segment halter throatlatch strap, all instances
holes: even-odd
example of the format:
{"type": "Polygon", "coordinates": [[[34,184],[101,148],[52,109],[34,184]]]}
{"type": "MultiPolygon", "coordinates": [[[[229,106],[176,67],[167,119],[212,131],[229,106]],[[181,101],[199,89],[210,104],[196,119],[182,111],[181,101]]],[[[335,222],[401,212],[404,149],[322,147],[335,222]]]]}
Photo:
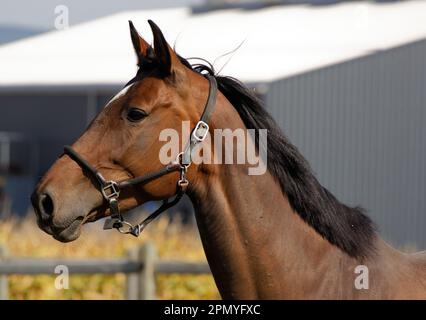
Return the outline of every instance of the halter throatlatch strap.
{"type": "Polygon", "coordinates": [[[100,191],[104,199],[108,204],[111,215],[105,220],[104,229],[110,229],[114,228],[124,234],[130,234],[135,236],[139,236],[146,226],[162,213],[171,207],[175,206],[181,199],[186,192],[189,182],[186,177],[187,170],[192,161],[191,158],[192,149],[199,143],[205,140],[209,131],[208,121],[216,103],[217,84],[215,76],[205,75],[209,82],[209,92],[205,107],[200,119],[192,131],[190,138],[182,152],[177,156],[176,161],[159,170],[145,175],[122,181],[117,182],[112,180],[106,180],[101,173],[69,146],[64,146],[64,154],[68,155],[75,162],[92,178],[98,182],[100,191]],[[164,200],[161,206],[140,223],[135,226],[124,220],[120,212],[118,200],[120,195],[120,191],[128,187],[144,184],[175,171],[180,171],[180,178],[177,182],[177,190],[173,199],[169,198],[164,200]]]}

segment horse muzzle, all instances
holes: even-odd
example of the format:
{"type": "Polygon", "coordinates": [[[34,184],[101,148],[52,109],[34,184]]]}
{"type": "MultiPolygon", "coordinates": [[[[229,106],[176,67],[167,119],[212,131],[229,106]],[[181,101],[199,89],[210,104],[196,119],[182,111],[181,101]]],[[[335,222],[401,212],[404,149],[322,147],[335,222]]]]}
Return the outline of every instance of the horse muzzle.
{"type": "Polygon", "coordinates": [[[61,242],[69,242],[78,238],[81,232],[81,228],[84,217],[80,215],[71,219],[67,219],[62,221],[55,216],[55,204],[53,196],[48,192],[42,192],[35,190],[31,196],[31,200],[36,216],[38,226],[45,232],[61,242]]]}

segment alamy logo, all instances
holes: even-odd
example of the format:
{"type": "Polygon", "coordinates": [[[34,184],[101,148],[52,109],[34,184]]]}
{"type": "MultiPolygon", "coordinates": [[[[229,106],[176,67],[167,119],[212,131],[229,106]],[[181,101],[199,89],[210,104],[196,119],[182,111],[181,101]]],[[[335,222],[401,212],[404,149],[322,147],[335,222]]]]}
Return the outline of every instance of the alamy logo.
{"type": "MultiPolygon", "coordinates": [[[[213,129],[213,139],[208,131],[205,141],[193,148],[191,155],[192,162],[195,164],[249,164],[248,175],[261,175],[265,173],[267,169],[267,129],[243,129],[239,128],[234,130],[228,129],[213,129]],[[258,152],[256,152],[255,139],[256,133],[258,136],[258,152]]],[[[162,129],[158,140],[167,142],[160,148],[159,158],[162,164],[166,165],[175,160],[176,154],[179,154],[180,150],[184,150],[191,134],[190,121],[183,121],[181,135],[176,129],[162,129]]]]}
{"type": "Polygon", "coordinates": [[[59,5],[55,7],[54,12],[55,16],[54,25],[57,30],[64,30],[69,28],[69,10],[67,6],[65,5],[59,5]]]}
{"type": "Polygon", "coordinates": [[[55,287],[58,291],[59,290],[69,289],[69,271],[67,266],[63,265],[57,265],[54,270],[54,273],[58,275],[55,279],[55,287]]]}
{"type": "Polygon", "coordinates": [[[356,273],[354,274],[359,274],[355,279],[354,285],[356,289],[361,290],[365,290],[369,289],[369,270],[367,266],[363,265],[357,265],[354,271],[356,273]]]}

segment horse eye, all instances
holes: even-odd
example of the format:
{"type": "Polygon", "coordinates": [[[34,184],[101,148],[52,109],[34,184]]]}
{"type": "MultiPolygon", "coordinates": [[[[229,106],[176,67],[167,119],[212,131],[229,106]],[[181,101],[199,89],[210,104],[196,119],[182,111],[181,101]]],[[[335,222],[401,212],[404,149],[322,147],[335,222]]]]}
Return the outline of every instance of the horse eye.
{"type": "Polygon", "coordinates": [[[142,110],[137,108],[130,108],[127,114],[127,119],[132,122],[136,122],[140,121],[148,115],[142,110]]]}

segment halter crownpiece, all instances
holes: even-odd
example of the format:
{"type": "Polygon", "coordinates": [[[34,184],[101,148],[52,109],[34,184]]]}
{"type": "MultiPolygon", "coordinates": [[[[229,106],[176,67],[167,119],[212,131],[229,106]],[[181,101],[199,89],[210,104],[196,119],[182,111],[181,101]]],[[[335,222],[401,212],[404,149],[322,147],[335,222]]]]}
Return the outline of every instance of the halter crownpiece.
{"type": "Polygon", "coordinates": [[[187,170],[192,161],[191,156],[192,149],[199,143],[205,140],[209,131],[208,121],[216,103],[217,87],[217,82],[214,76],[206,75],[206,77],[209,82],[209,92],[205,107],[200,119],[192,131],[190,138],[183,151],[177,155],[176,160],[162,169],[145,175],[117,182],[112,180],[107,181],[97,169],[96,169],[71,147],[65,145],[63,153],[67,155],[100,184],[98,189],[110,208],[111,216],[105,220],[104,227],[105,230],[116,228],[120,233],[126,234],[130,234],[137,237],[147,225],[163,212],[177,204],[186,192],[189,182],[186,177],[187,170]],[[119,201],[120,191],[130,186],[141,185],[157,179],[172,172],[180,171],[180,177],[177,183],[177,190],[174,198],[168,198],[163,201],[162,205],[145,219],[137,225],[133,225],[123,219],[119,207],[119,201]]]}

